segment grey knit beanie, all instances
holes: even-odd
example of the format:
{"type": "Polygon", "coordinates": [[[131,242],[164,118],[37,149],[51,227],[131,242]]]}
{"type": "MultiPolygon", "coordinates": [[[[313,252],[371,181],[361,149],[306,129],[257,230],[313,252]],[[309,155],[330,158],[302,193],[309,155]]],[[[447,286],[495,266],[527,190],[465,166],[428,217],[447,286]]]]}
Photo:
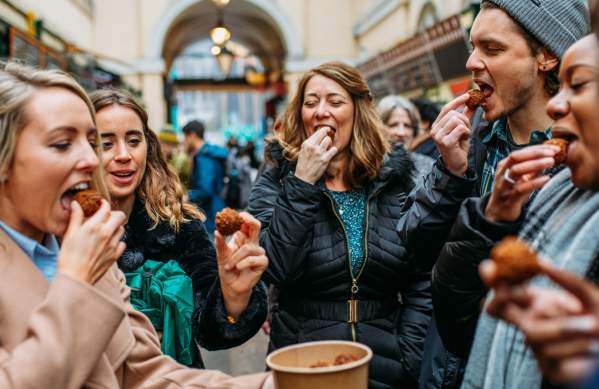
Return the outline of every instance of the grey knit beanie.
{"type": "Polygon", "coordinates": [[[590,32],[590,19],[588,5],[586,0],[488,0],[502,9],[522,26],[544,46],[561,59],[566,50],[575,42],[590,32]]]}

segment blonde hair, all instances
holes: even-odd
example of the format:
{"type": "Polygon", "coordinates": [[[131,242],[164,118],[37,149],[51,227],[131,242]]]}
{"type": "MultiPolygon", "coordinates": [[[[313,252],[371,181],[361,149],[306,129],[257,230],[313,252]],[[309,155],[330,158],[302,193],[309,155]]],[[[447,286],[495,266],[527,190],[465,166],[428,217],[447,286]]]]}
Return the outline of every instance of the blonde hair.
{"type": "MultiPolygon", "coordinates": [[[[13,161],[19,132],[27,125],[30,120],[37,120],[27,114],[26,105],[36,91],[47,88],[56,87],[68,90],[82,99],[88,107],[92,120],[95,125],[95,112],[92,104],[84,89],[69,75],[59,70],[40,70],[13,62],[4,63],[0,73],[0,178],[0,185],[2,185],[6,178],[13,161]]],[[[109,199],[108,191],[104,181],[103,167],[99,166],[92,174],[92,187],[98,191],[104,198],[109,199]]],[[[96,145],[101,141],[96,131],[96,145]]],[[[101,158],[100,150],[95,148],[96,155],[101,158]]]]}
{"type": "Polygon", "coordinates": [[[191,203],[184,201],[184,191],[178,175],[168,163],[162,153],[159,141],[155,133],[148,127],[148,116],[146,112],[133,96],[122,90],[110,89],[105,89],[91,92],[90,97],[96,112],[113,105],[117,105],[130,109],[136,113],[142,123],[144,136],[147,144],[146,168],[141,182],[135,193],[144,204],[146,210],[150,218],[154,223],[153,229],[161,222],[167,222],[178,232],[182,223],[186,223],[194,219],[205,220],[205,216],[191,203]]]}
{"type": "Polygon", "coordinates": [[[339,62],[327,62],[307,72],[300,81],[295,95],[288,106],[281,119],[281,129],[275,133],[275,139],[283,146],[285,158],[289,160],[297,160],[301,145],[307,138],[302,119],[302,109],[306,87],[311,78],[316,75],[320,75],[335,81],[348,92],[354,105],[354,117],[352,135],[349,146],[349,164],[344,176],[346,183],[353,188],[360,188],[377,177],[383,165],[384,157],[388,150],[388,144],[385,138],[383,125],[373,104],[373,99],[366,82],[357,69],[352,66],[339,62]]]}

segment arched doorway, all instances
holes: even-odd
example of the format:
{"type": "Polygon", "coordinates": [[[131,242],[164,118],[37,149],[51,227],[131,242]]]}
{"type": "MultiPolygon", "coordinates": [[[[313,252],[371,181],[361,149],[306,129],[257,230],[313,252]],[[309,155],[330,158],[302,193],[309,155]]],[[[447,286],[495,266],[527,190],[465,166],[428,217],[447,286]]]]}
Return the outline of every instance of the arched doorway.
{"type": "Polygon", "coordinates": [[[232,34],[230,51],[236,54],[232,74],[219,74],[214,55],[210,50],[209,32],[217,22],[217,8],[212,0],[191,1],[183,0],[168,9],[155,30],[148,46],[146,58],[159,57],[164,67],[165,96],[168,107],[167,120],[179,127],[188,120],[199,119],[207,122],[209,132],[226,136],[241,131],[244,135],[255,134],[258,139],[277,112],[271,108],[281,97],[281,85],[287,59],[303,57],[302,45],[290,22],[271,2],[263,0],[234,0],[223,8],[223,21],[232,34]]]}

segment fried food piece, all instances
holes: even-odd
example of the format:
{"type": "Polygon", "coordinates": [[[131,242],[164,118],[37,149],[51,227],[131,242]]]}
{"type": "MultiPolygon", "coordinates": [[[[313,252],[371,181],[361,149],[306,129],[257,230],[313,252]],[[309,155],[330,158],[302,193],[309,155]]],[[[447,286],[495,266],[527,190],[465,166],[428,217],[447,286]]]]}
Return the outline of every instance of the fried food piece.
{"type": "Polygon", "coordinates": [[[544,142],[544,144],[549,145],[558,146],[560,149],[558,153],[554,157],[556,165],[561,164],[565,162],[567,157],[567,152],[569,143],[567,140],[560,138],[554,138],[544,142]]]}
{"type": "Polygon", "coordinates": [[[75,194],[74,198],[80,205],[83,211],[85,217],[89,217],[93,215],[100,207],[102,202],[102,198],[98,192],[92,189],[88,189],[80,191],[75,194]]]}
{"type": "Polygon", "coordinates": [[[521,283],[533,277],[541,272],[541,267],[536,252],[531,249],[526,243],[513,236],[505,238],[491,250],[490,257],[494,260],[497,267],[497,279],[513,285],[521,283]]]}
{"type": "Polygon", "coordinates": [[[352,354],[346,353],[342,353],[344,354],[340,354],[335,358],[334,365],[341,365],[353,362],[359,360],[359,357],[356,356],[352,354]]]}
{"type": "Polygon", "coordinates": [[[349,353],[344,353],[336,355],[334,362],[322,361],[318,361],[308,367],[313,368],[317,368],[335,366],[341,365],[349,363],[356,361],[360,359],[359,357],[349,353]]]}
{"type": "Polygon", "coordinates": [[[327,131],[327,136],[329,136],[334,143],[335,137],[335,131],[333,129],[329,128],[327,131]]]}
{"type": "Polygon", "coordinates": [[[465,102],[466,106],[472,110],[477,108],[479,106],[484,103],[486,98],[483,92],[479,90],[473,89],[472,89],[468,91],[469,97],[469,99],[465,102]]]}
{"type": "Polygon", "coordinates": [[[333,365],[329,362],[321,361],[317,361],[317,362],[309,366],[311,368],[316,368],[329,367],[333,365]]]}
{"type": "Polygon", "coordinates": [[[243,222],[243,220],[239,213],[233,209],[229,208],[225,208],[216,214],[216,227],[219,233],[224,236],[228,236],[233,234],[240,229],[243,222]]]}

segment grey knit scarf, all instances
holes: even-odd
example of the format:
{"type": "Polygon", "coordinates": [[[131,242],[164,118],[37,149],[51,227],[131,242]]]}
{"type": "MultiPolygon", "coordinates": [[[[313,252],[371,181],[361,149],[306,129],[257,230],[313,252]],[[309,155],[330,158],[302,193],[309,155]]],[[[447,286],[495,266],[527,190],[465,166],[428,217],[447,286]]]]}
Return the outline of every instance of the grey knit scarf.
{"type": "MultiPolygon", "coordinates": [[[[547,184],[534,200],[528,211],[525,224],[521,230],[519,237],[525,240],[540,253],[541,257],[551,261],[561,268],[583,275],[587,270],[599,251],[599,192],[587,191],[575,188],[570,179],[571,175],[570,169],[564,169],[547,184]]],[[[486,388],[491,389],[535,389],[541,387],[542,377],[531,350],[525,344],[522,333],[514,327],[483,313],[479,320],[471,353],[466,369],[462,389],[486,388]]],[[[546,277],[537,277],[530,282],[535,286],[554,287],[546,277]]]]}

